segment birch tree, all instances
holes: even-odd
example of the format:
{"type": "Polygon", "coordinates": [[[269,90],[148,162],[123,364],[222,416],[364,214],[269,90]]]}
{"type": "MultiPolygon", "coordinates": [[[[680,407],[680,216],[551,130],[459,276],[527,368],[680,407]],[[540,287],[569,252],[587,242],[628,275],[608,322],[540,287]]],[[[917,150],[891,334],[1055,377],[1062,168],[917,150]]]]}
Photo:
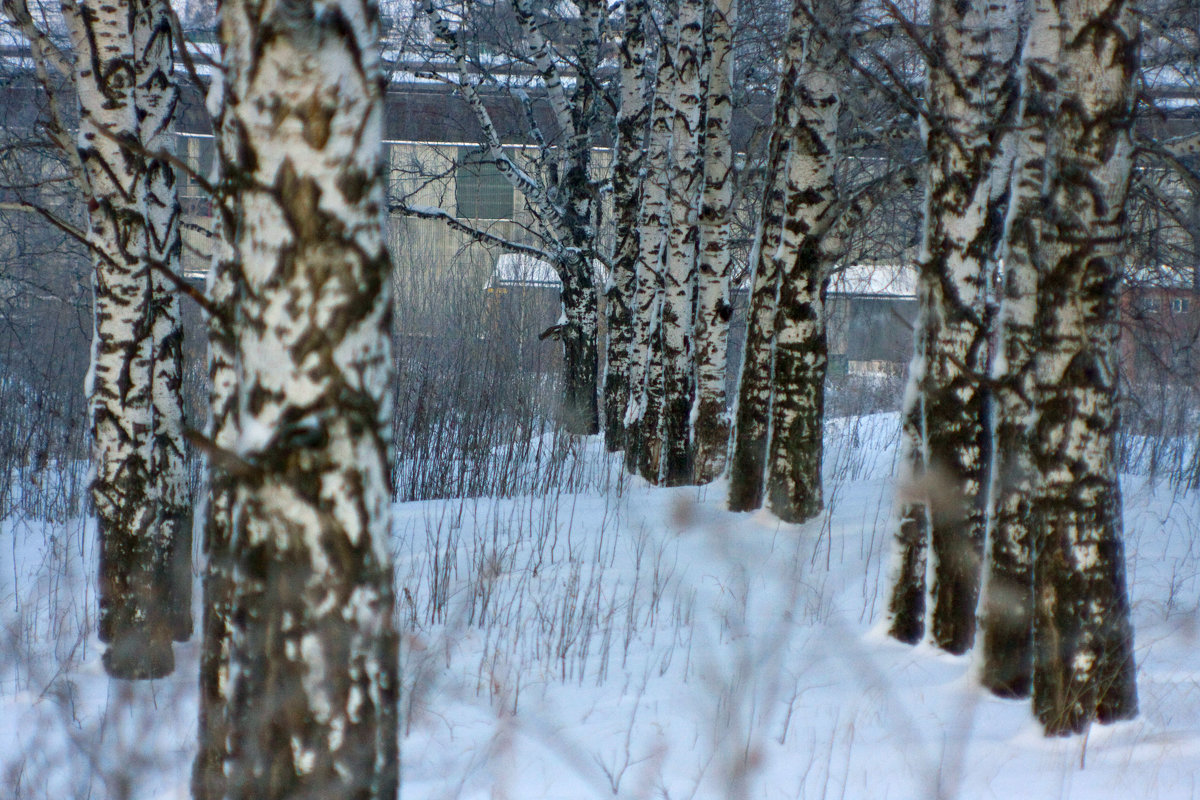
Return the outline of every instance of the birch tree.
{"type": "Polygon", "coordinates": [[[625,417],[630,395],[629,368],[633,331],[632,304],[636,287],[640,233],[638,224],[647,126],[649,122],[651,97],[648,92],[650,60],[648,56],[647,27],[649,12],[647,0],[627,0],[624,5],[624,28],[619,47],[620,69],[620,104],[617,119],[617,153],[613,171],[613,193],[615,244],[613,252],[610,283],[606,290],[607,360],[604,391],[605,439],[607,450],[614,452],[625,448],[625,417]]]}
{"type": "Polygon", "coordinates": [[[235,330],[233,325],[239,294],[240,273],[235,252],[236,204],[233,189],[242,172],[235,130],[227,113],[223,79],[210,90],[214,144],[214,163],[199,165],[208,172],[215,216],[212,257],[206,288],[212,307],[207,321],[209,397],[208,447],[208,501],[202,546],[204,556],[202,637],[200,661],[197,744],[191,783],[194,800],[222,800],[225,795],[225,762],[229,755],[230,667],[234,596],[234,556],[232,549],[237,480],[240,464],[229,456],[237,447],[239,429],[235,330]]]}
{"type": "Polygon", "coordinates": [[[973,645],[986,519],[986,483],[989,439],[985,418],[987,399],[983,386],[987,360],[989,279],[996,261],[1008,174],[1003,119],[1010,113],[1014,94],[1005,90],[1016,54],[1013,6],[1006,2],[956,3],[936,0],[931,4],[927,75],[928,104],[924,134],[928,159],[926,214],[918,287],[920,310],[904,414],[911,485],[898,522],[899,567],[890,604],[892,635],[913,642],[922,633],[925,538],[932,554],[932,639],[938,646],[958,654],[973,645]]]}
{"type": "Polygon", "coordinates": [[[176,77],[172,10],[168,0],[138,0],[134,18],[134,33],[138,136],[138,144],[146,158],[141,200],[145,209],[147,258],[151,277],[149,319],[151,349],[151,409],[153,417],[150,470],[162,540],[169,549],[169,610],[174,640],[185,641],[191,637],[192,553],[192,514],[188,486],[183,399],[183,333],[180,295],[172,278],[181,275],[181,212],[174,165],[168,159],[173,153],[174,118],[181,98],[176,77]]]}
{"type": "Polygon", "coordinates": [[[765,496],[771,510],[786,521],[803,521],[818,513],[822,505],[820,474],[826,358],[824,295],[830,261],[827,237],[834,230],[840,211],[835,177],[838,153],[837,124],[841,101],[838,44],[854,14],[855,3],[832,3],[813,9],[803,0],[796,0],[792,8],[774,114],[766,175],[772,182],[767,192],[753,254],[755,270],[730,459],[730,509],[751,510],[760,506],[765,496]]]}
{"type": "Polygon", "coordinates": [[[1120,491],[1115,454],[1117,423],[1117,283],[1126,229],[1125,207],[1133,159],[1134,81],[1138,58],[1138,28],[1133,4],[1119,0],[1058,0],[1036,7],[1038,13],[1051,15],[1043,27],[1058,32],[1058,63],[1054,73],[1054,121],[1047,149],[1053,153],[1040,246],[1041,265],[1035,326],[1041,340],[1034,358],[1035,405],[1033,459],[1038,477],[1031,514],[1035,526],[1033,706],[1048,735],[1084,731],[1093,720],[1105,722],[1133,717],[1137,709],[1129,602],[1125,582],[1120,491]]]}
{"type": "Polygon", "coordinates": [[[1037,484],[1032,454],[1035,432],[1032,426],[1036,391],[1033,368],[1038,341],[1036,326],[1038,271],[1047,158],[1047,133],[1054,124],[1053,89],[1059,42],[1048,0],[1035,0],[1030,6],[1020,69],[1020,99],[1014,143],[1016,153],[1011,178],[1003,246],[1003,286],[998,319],[998,352],[992,371],[995,389],[988,565],[979,618],[983,634],[982,683],[997,694],[1010,697],[1028,697],[1032,672],[1033,528],[1030,517],[1033,492],[1037,484]]]}
{"type": "Polygon", "coordinates": [[[103,663],[111,676],[130,679],[158,677],[173,670],[172,639],[187,640],[191,631],[191,524],[184,459],[180,314],[174,290],[179,263],[178,201],[169,160],[172,125],[178,95],[174,76],[169,4],[149,0],[115,4],[61,3],[71,48],[66,52],[37,24],[22,0],[7,0],[3,10],[30,42],[39,81],[50,99],[51,134],[67,156],[87,206],[88,231],[75,233],[88,244],[93,257],[93,357],[88,382],[94,476],[91,492],[97,516],[99,539],[99,637],[108,644],[103,663]],[[72,142],[57,85],[64,78],[75,89],[80,122],[72,142]]]}
{"type": "Polygon", "coordinates": [[[777,88],[768,154],[765,164],[766,184],[751,258],[752,272],[750,302],[729,454],[730,493],[729,508],[734,511],[749,511],[759,508],[762,502],[771,382],[771,340],[781,264],[777,256],[784,226],[785,176],[790,154],[789,129],[794,126],[792,99],[798,96],[794,84],[796,78],[793,60],[798,55],[800,34],[794,14],[788,32],[784,66],[777,88]]]}
{"type": "Polygon", "coordinates": [[[78,152],[88,188],[89,234],[96,260],[94,274],[93,361],[86,390],[90,400],[95,477],[91,488],[99,532],[99,636],[109,646],[104,658],[107,671],[117,677],[160,677],[174,669],[161,579],[167,567],[168,542],[158,537],[151,485],[152,376],[153,360],[149,314],[152,280],[146,249],[144,208],[138,201],[138,189],[144,178],[144,160],[126,149],[138,140],[134,27],[135,8],[131,2],[93,6],[67,2],[62,5],[75,52],[73,77],[80,108],[78,152]]]}
{"type": "Polygon", "coordinates": [[[731,139],[732,3],[683,0],[666,6],[654,98],[649,117],[638,235],[637,272],[632,313],[633,331],[629,348],[630,399],[626,411],[626,465],[651,481],[673,485],[712,480],[723,466],[727,425],[725,410],[725,342],[730,314],[728,285],[731,262],[729,240],[733,166],[731,139]]]}
{"type": "Polygon", "coordinates": [[[369,2],[288,3],[227,0],[220,8],[225,126],[236,147],[238,172],[225,176],[233,202],[232,261],[236,270],[232,341],[236,374],[237,443],[229,461],[237,466],[233,521],[234,593],[226,798],[396,797],[398,780],[396,710],[398,685],[389,530],[391,422],[390,271],[382,230],[386,201],[382,144],[383,106],[376,5],[369,2]]]}
{"type": "Polygon", "coordinates": [[[727,334],[732,311],[730,299],[730,281],[733,269],[730,241],[733,186],[732,107],[731,91],[734,65],[732,35],[737,13],[736,0],[713,0],[707,13],[705,34],[705,104],[703,130],[703,188],[698,223],[698,258],[694,329],[695,371],[695,393],[692,431],[694,480],[705,484],[715,478],[724,470],[730,421],[726,409],[727,334]]]}
{"type": "Polygon", "coordinates": [[[695,393],[693,369],[693,296],[696,285],[699,232],[697,216],[703,177],[703,166],[700,155],[700,128],[703,103],[701,92],[701,71],[705,9],[705,0],[679,0],[677,12],[678,30],[673,46],[674,99],[672,112],[670,174],[668,186],[669,206],[660,333],[663,369],[661,429],[655,432],[643,431],[643,435],[657,435],[661,442],[661,463],[657,465],[657,476],[665,485],[683,485],[692,481],[692,455],[691,414],[695,393]]]}
{"type": "Polygon", "coordinates": [[[668,183],[675,85],[674,53],[670,43],[676,38],[678,20],[671,7],[658,48],[658,59],[653,101],[650,116],[641,206],[639,210],[637,272],[632,311],[633,329],[629,360],[629,398],[625,419],[625,468],[650,480],[657,480],[661,453],[660,421],[662,394],[661,316],[665,279],[666,232],[669,224],[668,183]]]}

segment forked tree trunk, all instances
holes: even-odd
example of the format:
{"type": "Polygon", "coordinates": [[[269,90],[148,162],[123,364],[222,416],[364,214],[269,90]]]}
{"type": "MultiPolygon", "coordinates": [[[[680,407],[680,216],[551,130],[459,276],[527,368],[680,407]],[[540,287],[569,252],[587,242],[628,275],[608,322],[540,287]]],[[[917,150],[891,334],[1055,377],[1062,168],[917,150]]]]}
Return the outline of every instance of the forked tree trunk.
{"type": "Polygon", "coordinates": [[[621,81],[620,108],[617,120],[617,155],[613,170],[614,217],[616,238],[610,282],[606,292],[607,344],[607,362],[604,393],[606,447],[611,453],[625,448],[625,416],[629,401],[629,361],[633,335],[632,305],[636,286],[639,243],[638,219],[640,204],[646,133],[650,115],[650,99],[647,93],[649,62],[646,44],[646,25],[648,10],[646,0],[629,0],[625,5],[625,26],[620,48],[621,81]]]}
{"type": "MultiPolygon", "coordinates": [[[[994,191],[1001,139],[999,122],[1004,112],[1004,86],[1011,61],[1011,15],[1004,3],[935,1],[931,7],[932,60],[928,70],[929,119],[926,134],[929,169],[919,286],[921,313],[908,393],[920,395],[920,406],[909,406],[909,415],[919,408],[924,417],[918,424],[908,421],[908,437],[921,430],[921,472],[912,485],[914,495],[901,512],[898,535],[901,548],[910,552],[924,520],[928,525],[932,557],[932,638],[942,649],[961,654],[973,644],[985,530],[988,430],[985,421],[986,397],[982,379],[986,372],[988,328],[986,308],[988,281],[997,253],[1003,193],[994,191]]],[[[915,616],[900,605],[920,579],[900,574],[893,599],[893,622],[915,616]]],[[[919,566],[923,559],[904,555],[901,565],[919,566]]]]}
{"type": "MultiPolygon", "coordinates": [[[[552,44],[542,32],[531,0],[514,0],[512,8],[522,30],[525,49],[538,74],[565,145],[549,150],[535,119],[530,132],[541,145],[543,156],[554,161],[559,177],[553,186],[521,169],[505,152],[498,129],[476,85],[478,79],[458,31],[450,26],[433,0],[420,0],[419,9],[429,20],[435,37],[447,44],[460,78],[458,89],[478,123],[483,147],[501,175],[523,195],[532,214],[548,241],[563,284],[563,325],[557,329],[564,348],[562,420],[568,433],[590,435],[599,432],[597,327],[598,307],[593,274],[599,213],[596,203],[596,190],[590,174],[594,126],[597,118],[597,87],[592,79],[575,80],[575,89],[568,95],[568,82],[563,79],[552,44]],[[589,304],[585,306],[564,305],[576,302],[589,304]],[[577,270],[569,275],[562,274],[565,269],[577,270]]],[[[580,0],[574,66],[584,76],[593,77],[599,65],[601,31],[607,8],[600,0],[580,0]]]]}
{"type": "Polygon", "coordinates": [[[732,310],[729,285],[732,271],[730,211],[733,185],[732,111],[731,88],[734,60],[731,46],[733,25],[736,19],[736,0],[714,0],[710,5],[706,27],[706,69],[707,78],[703,135],[704,185],[698,221],[699,235],[694,339],[696,380],[693,435],[693,470],[696,483],[706,483],[718,477],[724,469],[730,423],[726,408],[727,337],[732,310]]]}
{"type": "Polygon", "coordinates": [[[699,236],[697,210],[702,186],[703,172],[699,149],[702,106],[701,87],[701,66],[703,54],[704,2],[700,0],[678,0],[678,35],[674,43],[675,98],[672,123],[669,192],[669,228],[667,236],[661,323],[663,382],[660,430],[656,434],[662,442],[657,474],[662,483],[673,486],[684,485],[692,481],[691,412],[694,398],[693,307],[699,236]]]}
{"type": "Polygon", "coordinates": [[[1054,157],[1040,251],[1043,256],[1036,323],[1042,341],[1034,360],[1038,395],[1033,456],[1039,477],[1032,515],[1036,529],[1033,708],[1048,734],[1080,733],[1094,720],[1105,722],[1133,717],[1137,708],[1130,611],[1125,581],[1120,492],[1115,455],[1117,424],[1117,286],[1127,228],[1125,208],[1133,157],[1134,81],[1138,58],[1137,20],[1132,4],[1114,0],[1057,0],[1042,12],[1056,15],[1045,27],[1059,30],[1060,53],[1056,72],[1057,104],[1049,148],[1054,157]]]}
{"type": "Polygon", "coordinates": [[[383,235],[385,189],[381,139],[383,118],[377,10],[374,4],[346,0],[323,4],[228,1],[220,7],[228,126],[237,143],[240,172],[232,177],[236,207],[235,261],[240,270],[235,319],[239,475],[236,491],[232,548],[235,584],[226,797],[249,800],[318,797],[394,798],[397,791],[397,652],[389,543],[391,417],[390,270],[383,235]]]}
{"type": "Polygon", "coordinates": [[[171,544],[159,526],[153,477],[153,389],[154,359],[151,304],[153,283],[147,253],[144,204],[140,199],[145,179],[135,100],[138,75],[133,31],[136,7],[126,0],[108,4],[62,3],[75,52],[74,77],[80,109],[78,148],[88,202],[89,242],[93,251],[94,320],[92,363],[88,380],[94,474],[91,492],[97,515],[99,542],[99,637],[108,644],[103,663],[111,676],[130,679],[162,677],[173,669],[172,620],[168,611],[171,544]]]}

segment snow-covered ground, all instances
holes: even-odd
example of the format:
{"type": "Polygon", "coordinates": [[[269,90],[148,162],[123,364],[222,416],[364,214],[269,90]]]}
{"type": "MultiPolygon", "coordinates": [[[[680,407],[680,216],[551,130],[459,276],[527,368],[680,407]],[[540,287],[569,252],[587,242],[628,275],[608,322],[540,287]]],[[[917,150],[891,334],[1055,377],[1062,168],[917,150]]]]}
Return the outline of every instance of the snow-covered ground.
{"type": "MultiPolygon", "coordinates": [[[[1087,737],[1045,740],[1024,702],[998,700],[977,689],[971,659],[897,644],[882,634],[897,419],[881,414],[831,424],[826,452],[827,515],[803,526],[781,524],[767,513],[733,515],[723,509],[725,486],[659,490],[620,476],[617,462],[592,441],[595,464],[609,458],[606,478],[584,493],[404,503],[395,507],[396,576],[403,647],[402,795],[407,800],[443,798],[921,798],[1188,798],[1200,796],[1200,667],[1195,656],[1200,622],[1200,497],[1131,475],[1125,481],[1126,535],[1136,628],[1141,714],[1135,721],[1093,729],[1087,737]]],[[[0,530],[0,785],[5,797],[186,797],[195,730],[196,643],[177,646],[177,672],[166,681],[135,685],[105,680],[93,629],[92,530],[81,521],[53,524],[9,521],[0,530]]]]}

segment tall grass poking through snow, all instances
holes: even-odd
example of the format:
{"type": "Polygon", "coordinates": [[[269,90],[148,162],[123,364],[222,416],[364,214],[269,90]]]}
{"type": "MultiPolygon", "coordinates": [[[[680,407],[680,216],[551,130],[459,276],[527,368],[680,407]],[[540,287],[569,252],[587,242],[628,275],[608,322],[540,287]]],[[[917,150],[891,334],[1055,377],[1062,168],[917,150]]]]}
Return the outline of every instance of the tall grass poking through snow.
{"type": "MultiPolygon", "coordinates": [[[[579,442],[574,468],[594,486],[609,486],[608,491],[527,493],[503,499],[473,497],[396,506],[397,588],[402,623],[408,632],[412,664],[451,658],[442,650],[456,651],[469,641],[478,652],[477,691],[493,694],[503,687],[516,710],[523,680],[535,675],[540,679],[601,685],[615,668],[626,669],[634,644],[649,636],[661,673],[677,662],[694,667],[693,639],[697,614],[695,578],[678,570],[683,532],[699,526],[730,526],[738,516],[721,514],[711,520],[694,520],[699,498],[723,494],[724,485],[666,493],[649,490],[639,479],[625,491],[612,491],[621,484],[621,457],[605,453],[598,441],[579,442]],[[657,506],[670,494],[666,521],[656,518],[657,506]]],[[[882,478],[890,472],[898,431],[895,415],[882,414],[834,421],[828,431],[826,476],[832,506],[844,485],[882,478]]],[[[838,529],[836,546],[831,543],[830,513],[808,528],[816,533],[796,538],[796,556],[806,573],[813,562],[843,558],[844,538],[838,529]]],[[[873,617],[878,589],[878,557],[884,538],[868,529],[854,546],[871,567],[873,579],[864,578],[862,619],[873,617]]],[[[883,531],[888,507],[878,498],[862,507],[863,520],[883,531]]],[[[420,703],[427,669],[417,666],[410,673],[410,703],[420,703]]],[[[827,601],[818,590],[803,597],[804,613],[819,618],[827,601]]],[[[536,463],[525,467],[536,475],[536,463]]]]}

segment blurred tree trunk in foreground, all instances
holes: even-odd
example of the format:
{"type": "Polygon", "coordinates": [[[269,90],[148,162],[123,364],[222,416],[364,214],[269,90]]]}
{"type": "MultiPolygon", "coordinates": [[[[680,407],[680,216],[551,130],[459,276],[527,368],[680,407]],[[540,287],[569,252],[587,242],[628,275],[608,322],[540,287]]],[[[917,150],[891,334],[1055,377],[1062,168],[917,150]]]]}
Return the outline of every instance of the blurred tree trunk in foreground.
{"type": "Polygon", "coordinates": [[[248,800],[318,797],[395,798],[398,785],[397,720],[398,669],[389,537],[391,435],[390,263],[384,245],[385,177],[382,144],[383,116],[377,9],[373,3],[346,0],[326,4],[226,1],[219,12],[225,74],[224,127],[237,146],[238,173],[226,175],[234,205],[233,266],[238,272],[232,337],[237,375],[237,479],[231,552],[235,567],[226,797],[248,800]]]}

